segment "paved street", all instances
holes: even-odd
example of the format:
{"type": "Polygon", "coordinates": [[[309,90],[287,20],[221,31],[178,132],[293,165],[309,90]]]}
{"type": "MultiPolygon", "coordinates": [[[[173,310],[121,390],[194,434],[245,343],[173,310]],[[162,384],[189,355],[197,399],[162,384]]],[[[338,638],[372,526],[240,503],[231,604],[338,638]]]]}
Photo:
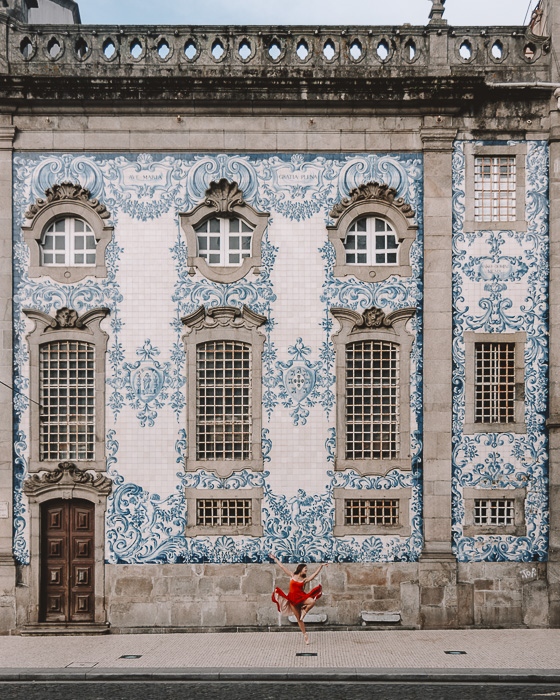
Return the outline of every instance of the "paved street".
{"type": "Polygon", "coordinates": [[[24,683],[0,684],[0,697],[4,700],[86,700],[293,700],[296,696],[309,700],[532,700],[560,697],[560,684],[551,685],[501,684],[446,684],[360,683],[360,684],[306,682],[250,683],[237,682],[225,683],[169,682],[91,683],[24,683]]]}

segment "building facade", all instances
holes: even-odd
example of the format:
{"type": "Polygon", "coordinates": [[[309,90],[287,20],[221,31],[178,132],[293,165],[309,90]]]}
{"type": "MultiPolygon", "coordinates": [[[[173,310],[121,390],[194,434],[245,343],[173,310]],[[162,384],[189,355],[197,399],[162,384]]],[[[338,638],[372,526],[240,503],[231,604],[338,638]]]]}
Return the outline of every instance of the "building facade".
{"type": "Polygon", "coordinates": [[[280,574],[268,556],[271,552],[286,562],[331,562],[321,575],[324,592],[316,624],[414,628],[560,625],[558,477],[560,402],[556,377],[560,359],[558,190],[560,179],[558,73],[553,50],[560,31],[560,2],[542,0],[528,27],[451,27],[445,20],[443,3],[435,2],[425,27],[146,27],[82,26],[75,2],[37,2],[0,7],[0,178],[2,347],[0,351],[0,630],[5,633],[119,632],[152,628],[264,628],[280,624],[270,596],[280,574]]]}

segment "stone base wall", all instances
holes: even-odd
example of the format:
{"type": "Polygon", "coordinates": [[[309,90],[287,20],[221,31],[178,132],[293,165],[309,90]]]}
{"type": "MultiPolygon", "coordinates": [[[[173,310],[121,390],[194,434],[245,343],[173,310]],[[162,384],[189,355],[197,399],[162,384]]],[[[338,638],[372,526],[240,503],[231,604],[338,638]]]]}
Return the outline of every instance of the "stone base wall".
{"type": "MultiPolygon", "coordinates": [[[[549,615],[546,563],[481,563],[457,564],[452,561],[425,560],[417,563],[363,564],[332,564],[321,572],[317,580],[323,585],[324,594],[314,611],[328,615],[327,626],[362,626],[361,612],[398,612],[401,616],[399,627],[433,629],[475,627],[546,627],[554,624],[549,615]]],[[[106,565],[106,596],[107,618],[113,631],[137,630],[141,628],[226,628],[292,626],[286,618],[280,619],[270,596],[275,585],[287,590],[289,580],[276,567],[258,564],[185,565],[106,565]]]]}

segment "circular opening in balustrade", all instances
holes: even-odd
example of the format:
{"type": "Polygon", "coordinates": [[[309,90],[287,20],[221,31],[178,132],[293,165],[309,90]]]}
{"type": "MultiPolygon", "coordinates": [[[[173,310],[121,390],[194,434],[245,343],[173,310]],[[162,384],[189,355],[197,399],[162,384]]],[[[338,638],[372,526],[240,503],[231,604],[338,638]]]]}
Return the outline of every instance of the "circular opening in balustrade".
{"type": "Polygon", "coordinates": [[[274,60],[278,59],[282,52],[282,48],[280,43],[275,37],[270,44],[268,48],[268,53],[270,57],[274,60]]]}
{"type": "Polygon", "coordinates": [[[165,60],[170,56],[171,50],[170,46],[168,42],[164,37],[158,43],[156,48],[158,55],[160,59],[165,60]]]}
{"type": "Polygon", "coordinates": [[[532,42],[528,42],[525,46],[523,51],[524,57],[527,61],[531,62],[535,60],[537,53],[537,46],[532,42]]]}
{"type": "Polygon", "coordinates": [[[47,51],[50,58],[56,59],[60,56],[62,52],[62,48],[61,44],[57,38],[53,36],[49,41],[47,45],[47,51]]]}
{"type": "Polygon", "coordinates": [[[130,53],[131,57],[135,59],[139,59],[143,52],[143,47],[141,42],[138,38],[134,38],[130,44],[130,53]]]}
{"type": "Polygon", "coordinates": [[[116,46],[114,42],[111,38],[107,38],[103,44],[103,54],[106,59],[110,60],[115,57],[117,51],[116,46]]]}
{"type": "Polygon", "coordinates": [[[193,39],[188,39],[184,47],[184,53],[186,58],[190,61],[194,60],[197,55],[198,51],[197,45],[195,43],[193,39]]]}
{"type": "Polygon", "coordinates": [[[242,60],[246,60],[251,57],[252,52],[251,45],[248,39],[244,38],[240,43],[238,49],[238,54],[242,60]]]}
{"type": "Polygon", "coordinates": [[[466,61],[470,61],[473,56],[473,52],[472,45],[469,40],[464,40],[461,44],[459,48],[459,54],[462,60],[466,61]]]}
{"type": "Polygon", "coordinates": [[[404,46],[404,56],[406,61],[410,62],[414,61],[417,53],[417,49],[415,41],[410,37],[406,42],[404,46]]]}
{"type": "Polygon", "coordinates": [[[389,55],[389,47],[388,43],[384,38],[378,42],[376,50],[377,55],[380,60],[384,62],[388,59],[389,55]]]}
{"type": "Polygon", "coordinates": [[[222,41],[217,37],[212,44],[211,53],[215,60],[219,60],[223,57],[225,53],[225,49],[222,41]]]}
{"type": "Polygon", "coordinates": [[[86,41],[83,37],[79,37],[76,41],[75,46],[75,51],[78,59],[82,60],[86,58],[89,53],[89,47],[86,41]]]}
{"type": "Polygon", "coordinates": [[[349,48],[349,52],[352,59],[356,61],[360,60],[363,56],[363,47],[360,41],[357,38],[352,41],[349,48]]]}
{"type": "Polygon", "coordinates": [[[308,44],[304,39],[300,39],[297,45],[296,52],[297,56],[301,61],[305,61],[308,57],[310,53],[308,44]]]}
{"type": "Polygon", "coordinates": [[[35,52],[35,47],[32,41],[26,36],[21,40],[20,45],[20,51],[23,58],[27,60],[31,59],[35,52]]]}
{"type": "Polygon", "coordinates": [[[502,60],[504,56],[504,48],[502,42],[497,39],[493,44],[491,48],[491,54],[494,59],[498,61],[502,60]]]}
{"type": "Polygon", "coordinates": [[[323,54],[328,61],[332,61],[336,54],[336,48],[333,40],[329,38],[324,44],[323,49],[323,54]]]}

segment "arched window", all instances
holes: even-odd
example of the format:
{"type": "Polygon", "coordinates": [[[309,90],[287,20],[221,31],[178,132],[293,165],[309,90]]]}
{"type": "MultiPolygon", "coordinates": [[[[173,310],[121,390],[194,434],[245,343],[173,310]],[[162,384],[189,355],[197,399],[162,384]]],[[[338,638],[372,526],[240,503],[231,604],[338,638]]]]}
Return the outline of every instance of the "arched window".
{"type": "Polygon", "coordinates": [[[205,194],[205,200],[191,211],[180,215],[181,225],[186,235],[188,256],[189,274],[195,274],[197,270],[207,278],[216,282],[228,283],[237,281],[246,276],[251,269],[256,273],[260,271],[261,259],[261,243],[268,221],[269,214],[257,211],[243,200],[243,194],[236,183],[223,178],[218,182],[211,182],[205,194]]]}
{"type": "Polygon", "coordinates": [[[41,266],[61,266],[65,267],[80,266],[96,266],[96,248],[97,244],[93,230],[84,219],[76,217],[64,217],[54,221],[45,229],[40,243],[41,253],[41,266]]]}
{"type": "Polygon", "coordinates": [[[112,236],[113,228],[108,221],[110,215],[105,206],[91,196],[89,191],[79,185],[66,182],[47,189],[45,199],[39,199],[29,207],[25,215],[30,223],[22,228],[25,241],[29,247],[30,255],[28,274],[31,279],[47,275],[59,283],[75,283],[88,276],[97,277],[107,277],[105,250],[112,236]]]}
{"type": "Polygon", "coordinates": [[[336,257],[333,273],[336,277],[351,275],[365,282],[376,282],[386,280],[390,275],[408,276],[412,274],[410,259],[410,248],[416,236],[417,226],[414,222],[414,211],[403,199],[398,197],[395,189],[383,184],[371,182],[356,187],[332,209],[329,215],[335,221],[334,225],[328,227],[329,240],[335,249],[336,257]]]}
{"type": "Polygon", "coordinates": [[[398,265],[399,243],[393,227],[386,219],[371,216],[357,218],[350,226],[344,240],[345,262],[349,265],[367,265],[371,266],[378,265],[398,265]]]}
{"type": "Polygon", "coordinates": [[[252,256],[252,239],[253,227],[240,218],[233,218],[229,219],[212,217],[196,227],[198,257],[206,261],[209,266],[239,267],[244,260],[252,256]]]}

